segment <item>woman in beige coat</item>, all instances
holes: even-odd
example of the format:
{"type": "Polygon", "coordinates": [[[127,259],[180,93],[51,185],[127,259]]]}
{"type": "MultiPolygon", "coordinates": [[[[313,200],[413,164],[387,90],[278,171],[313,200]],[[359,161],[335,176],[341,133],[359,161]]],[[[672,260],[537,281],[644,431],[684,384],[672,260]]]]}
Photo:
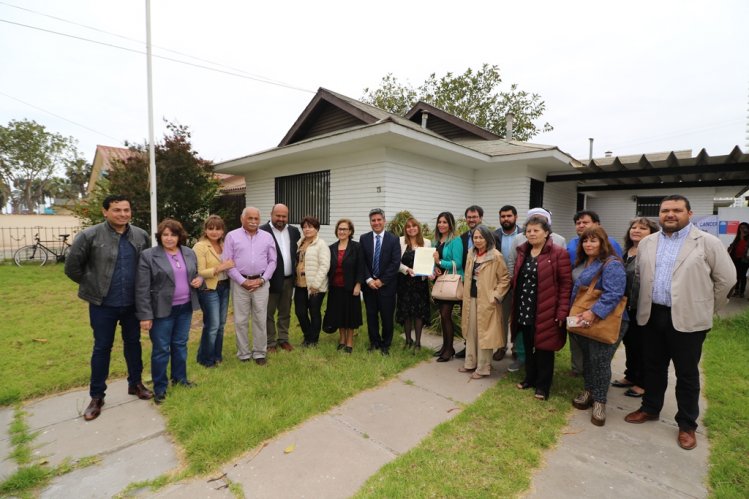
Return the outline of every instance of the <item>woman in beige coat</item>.
{"type": "Polygon", "coordinates": [[[495,349],[504,347],[505,329],[507,325],[507,318],[503,316],[501,304],[509,289],[510,277],[503,256],[495,248],[495,241],[489,229],[483,225],[479,225],[473,231],[473,248],[468,252],[465,270],[463,301],[462,329],[466,342],[466,355],[464,365],[458,371],[463,372],[473,372],[471,378],[478,379],[490,374],[492,354],[495,349]]]}
{"type": "Polygon", "coordinates": [[[298,241],[296,276],[296,283],[294,296],[295,312],[304,336],[303,347],[317,346],[322,323],[321,306],[328,288],[328,272],[330,265],[330,252],[326,243],[318,234],[320,226],[319,220],[315,217],[307,216],[302,220],[301,225],[304,237],[298,241]]]}

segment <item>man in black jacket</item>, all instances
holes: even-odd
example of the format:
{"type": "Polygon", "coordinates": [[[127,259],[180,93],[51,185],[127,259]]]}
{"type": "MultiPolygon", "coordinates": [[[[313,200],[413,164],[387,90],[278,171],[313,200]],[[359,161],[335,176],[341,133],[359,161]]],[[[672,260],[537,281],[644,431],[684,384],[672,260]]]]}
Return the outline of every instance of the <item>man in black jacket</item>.
{"type": "Polygon", "coordinates": [[[267,311],[267,344],[268,352],[275,352],[278,346],[287,351],[294,350],[289,341],[289,331],[292,297],[296,272],[295,268],[297,263],[297,243],[301,237],[298,229],[288,224],[288,207],[283,204],[276,204],[271,211],[271,220],[259,228],[273,235],[277,252],[277,264],[276,269],[270,281],[268,306],[267,311]],[[276,312],[278,316],[276,321],[276,312]]]}
{"type": "Polygon", "coordinates": [[[89,320],[93,333],[94,342],[91,360],[90,395],[92,400],[84,412],[84,420],[89,421],[99,417],[104,401],[112,347],[118,322],[121,327],[124,354],[128,371],[128,393],[144,400],[152,399],[153,393],[142,384],[142,350],[140,340],[140,324],[135,314],[135,275],[141,252],[150,247],[150,239],[145,231],[129,223],[132,217],[130,201],[123,195],[110,195],[103,200],[102,211],[105,221],[86,229],[75,237],[65,264],[65,274],[79,285],[78,296],[89,303],[89,320]]]}

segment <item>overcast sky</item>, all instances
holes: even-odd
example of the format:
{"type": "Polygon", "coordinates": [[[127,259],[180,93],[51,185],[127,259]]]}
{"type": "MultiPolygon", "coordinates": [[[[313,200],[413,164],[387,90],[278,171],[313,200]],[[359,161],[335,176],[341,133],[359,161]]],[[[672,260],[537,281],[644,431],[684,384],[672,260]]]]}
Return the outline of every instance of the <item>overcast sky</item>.
{"type": "MultiPolygon", "coordinates": [[[[581,159],[588,157],[588,137],[595,137],[594,156],[609,150],[618,155],[669,150],[706,148],[710,155],[728,154],[735,145],[746,148],[749,105],[749,4],[746,0],[678,1],[504,1],[380,0],[376,2],[335,1],[152,0],[152,26],[154,54],[239,74],[244,78],[157,58],[153,60],[155,117],[157,138],[164,132],[162,117],[191,127],[194,146],[202,157],[219,162],[275,147],[320,86],[359,99],[365,87],[375,87],[387,72],[416,86],[432,73],[459,72],[488,63],[500,66],[504,89],[517,82],[520,89],[540,94],[548,106],[543,118],[556,128],[533,138],[534,143],[552,144],[581,159]]],[[[38,121],[51,130],[76,138],[80,150],[90,162],[97,144],[121,146],[125,140],[144,143],[147,133],[145,33],[145,0],[0,0],[0,123],[27,118],[38,121]],[[122,49],[73,38],[78,37],[129,49],[122,49]]]]}

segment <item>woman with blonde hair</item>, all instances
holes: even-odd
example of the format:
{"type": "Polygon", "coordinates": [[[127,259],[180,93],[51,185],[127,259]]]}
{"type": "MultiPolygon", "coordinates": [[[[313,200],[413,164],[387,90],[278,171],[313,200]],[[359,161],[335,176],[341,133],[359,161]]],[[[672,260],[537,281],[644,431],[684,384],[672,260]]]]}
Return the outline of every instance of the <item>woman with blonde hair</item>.
{"type": "Polygon", "coordinates": [[[417,248],[431,247],[431,241],[423,237],[421,225],[415,218],[412,217],[406,220],[404,227],[404,235],[400,237],[401,255],[401,261],[398,278],[396,320],[403,325],[405,336],[404,348],[412,348],[416,351],[420,350],[422,330],[425,324],[429,324],[430,316],[429,289],[427,276],[415,275],[413,268],[417,248]],[[412,329],[415,335],[415,342],[412,338],[412,329]]]}
{"type": "Polygon", "coordinates": [[[210,215],[205,221],[202,235],[193,248],[198,262],[198,273],[204,280],[204,285],[199,289],[198,296],[203,314],[203,327],[200,344],[197,354],[197,362],[206,367],[215,367],[222,362],[222,352],[224,331],[227,315],[230,292],[230,283],[226,271],[234,266],[233,260],[221,261],[225,231],[225,223],[219,215],[210,215]]]}

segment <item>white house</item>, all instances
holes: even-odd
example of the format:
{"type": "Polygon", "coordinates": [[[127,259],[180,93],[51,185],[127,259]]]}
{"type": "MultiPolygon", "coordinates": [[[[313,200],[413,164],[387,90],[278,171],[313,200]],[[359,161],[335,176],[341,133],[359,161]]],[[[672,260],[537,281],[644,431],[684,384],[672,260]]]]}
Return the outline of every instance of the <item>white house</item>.
{"type": "Polygon", "coordinates": [[[290,221],[295,224],[307,213],[318,217],[323,225],[320,235],[331,243],[334,239],[332,227],[339,218],[352,218],[358,235],[369,230],[367,215],[371,208],[381,207],[389,217],[402,210],[409,210],[419,221],[433,225],[439,211],[450,211],[459,219],[468,205],[477,204],[485,209],[484,223],[498,227],[498,209],[507,203],[516,206],[522,223],[529,207],[542,206],[552,212],[553,230],[568,238],[574,236],[573,214],[581,208],[597,210],[612,236],[622,238],[629,219],[635,216],[647,198],[679,192],[689,197],[695,213],[712,214],[715,209],[715,199],[749,186],[749,156],[736,149],[727,157],[709,158],[704,151],[695,159],[684,153],[595,160],[584,164],[554,146],[508,140],[425,103],[417,103],[404,118],[325,89],[320,89],[277,147],[216,165],[216,172],[245,176],[247,205],[257,206],[266,220],[274,203],[283,202],[290,207],[290,221]]]}

